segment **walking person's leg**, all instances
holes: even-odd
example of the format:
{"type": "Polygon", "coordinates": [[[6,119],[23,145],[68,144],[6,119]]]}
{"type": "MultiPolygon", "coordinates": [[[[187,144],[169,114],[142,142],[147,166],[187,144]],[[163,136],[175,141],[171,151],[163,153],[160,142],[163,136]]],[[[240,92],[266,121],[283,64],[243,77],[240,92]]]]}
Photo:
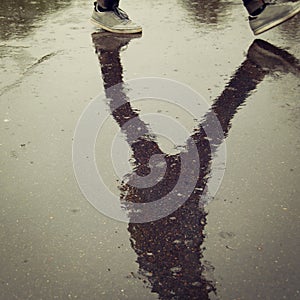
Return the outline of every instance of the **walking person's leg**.
{"type": "Polygon", "coordinates": [[[249,20],[250,26],[254,34],[259,34],[268,30],[284,22],[294,16],[300,12],[300,2],[292,2],[280,4],[272,3],[267,3],[263,0],[242,0],[244,5],[247,10],[249,14],[249,20]]]}
{"type": "Polygon", "coordinates": [[[119,0],[97,0],[98,7],[101,9],[106,10],[112,10],[114,6],[115,7],[118,7],[119,5],[119,0]]]}
{"type": "Polygon", "coordinates": [[[253,16],[259,14],[264,9],[266,5],[264,0],[243,0],[243,3],[249,14],[249,15],[253,16]]]}
{"type": "Polygon", "coordinates": [[[142,27],[139,25],[131,21],[128,16],[124,11],[119,8],[119,0],[97,0],[97,2],[94,2],[94,8],[93,13],[91,19],[92,23],[96,25],[99,28],[101,28],[111,32],[120,33],[138,33],[142,31],[142,27]]]}

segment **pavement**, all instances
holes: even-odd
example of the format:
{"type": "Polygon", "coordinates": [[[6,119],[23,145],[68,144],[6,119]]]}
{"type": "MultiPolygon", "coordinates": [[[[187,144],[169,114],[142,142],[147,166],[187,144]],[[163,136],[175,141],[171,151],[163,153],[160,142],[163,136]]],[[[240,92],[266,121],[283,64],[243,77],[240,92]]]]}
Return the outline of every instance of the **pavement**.
{"type": "MultiPolygon", "coordinates": [[[[142,24],[144,29],[141,36],[111,39],[93,28],[89,21],[93,3],[84,0],[24,1],[1,0],[0,9],[0,67],[0,136],[0,184],[1,188],[0,235],[0,299],[240,299],[300,299],[298,258],[299,254],[299,191],[300,108],[299,103],[300,15],[255,39],[248,24],[246,11],[238,1],[188,1],[177,0],[149,2],[135,0],[122,2],[121,6],[133,20],[142,24]],[[105,113],[113,116],[106,120],[96,144],[96,162],[105,182],[100,192],[105,201],[105,187],[116,197],[134,202],[162,197],[175,186],[180,169],[177,148],[164,137],[132,140],[133,127],[123,128],[126,118],[136,118],[143,130],[148,131],[147,114],[166,114],[169,119],[151,124],[151,128],[162,132],[169,128],[176,145],[184,145],[186,138],[195,142],[202,164],[193,190],[179,209],[156,221],[136,224],[129,213],[128,222],[119,221],[93,207],[83,194],[74,172],[72,150],[75,129],[83,112],[98,94],[109,94],[109,88],[116,84],[147,77],[169,79],[184,85],[199,93],[210,111],[219,119],[223,136],[209,146],[201,128],[211,113],[191,119],[191,113],[168,103],[147,101],[130,104],[124,88],[117,96],[126,101],[124,109],[114,110],[115,101],[108,103],[105,113]],[[132,189],[121,181],[127,172],[137,171],[144,176],[148,175],[147,162],[152,155],[166,153],[167,177],[154,189],[132,189]],[[214,177],[214,169],[221,170],[217,186],[207,205],[198,205],[205,187],[214,177]],[[226,145],[226,162],[214,168],[212,155],[220,156],[221,145],[226,145]],[[180,134],[167,123],[176,120],[188,129],[189,134],[180,134]],[[109,144],[118,134],[115,150],[109,144]]],[[[184,176],[187,185],[191,176],[184,176]]]]}

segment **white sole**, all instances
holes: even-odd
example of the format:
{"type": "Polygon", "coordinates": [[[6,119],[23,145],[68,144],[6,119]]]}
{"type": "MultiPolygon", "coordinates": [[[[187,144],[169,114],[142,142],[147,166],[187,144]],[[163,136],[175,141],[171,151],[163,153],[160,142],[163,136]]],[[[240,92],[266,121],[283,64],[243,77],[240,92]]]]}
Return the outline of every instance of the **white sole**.
{"type": "Polygon", "coordinates": [[[113,29],[105,26],[99,23],[92,18],[90,18],[91,23],[97,27],[98,28],[100,28],[113,33],[122,33],[126,34],[135,33],[141,33],[142,31],[142,29],[137,29],[123,30],[113,29]]]}
{"type": "Polygon", "coordinates": [[[258,35],[276,26],[277,26],[293,17],[300,12],[300,8],[299,6],[296,10],[291,12],[291,14],[287,15],[282,18],[275,21],[269,24],[258,29],[254,32],[254,35],[258,35]]]}

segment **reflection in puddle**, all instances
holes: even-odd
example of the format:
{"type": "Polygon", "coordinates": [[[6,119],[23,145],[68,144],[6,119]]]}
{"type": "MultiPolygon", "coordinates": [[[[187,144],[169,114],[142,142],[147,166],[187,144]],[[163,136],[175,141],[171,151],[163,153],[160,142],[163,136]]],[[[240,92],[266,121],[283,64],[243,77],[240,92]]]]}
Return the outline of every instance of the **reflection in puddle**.
{"type": "MultiPolygon", "coordinates": [[[[228,134],[232,120],[237,111],[266,75],[275,71],[291,72],[299,76],[299,62],[289,53],[261,40],[255,40],[248,50],[247,57],[235,73],[221,94],[215,101],[211,109],[190,137],[197,144],[201,165],[197,183],[193,192],[182,206],[170,215],[159,220],[147,223],[129,223],[128,229],[132,247],[136,253],[140,276],[147,278],[151,291],[158,294],[160,299],[210,299],[209,293],[217,291],[213,282],[208,279],[213,268],[206,263],[202,263],[203,253],[204,230],[207,214],[200,200],[206,187],[211,170],[211,159],[224,139],[213,140],[213,146],[209,145],[203,128],[213,112],[217,116],[222,127],[224,138],[228,134]]],[[[107,93],[108,103],[111,109],[113,118],[123,130],[128,141],[134,133],[135,128],[127,127],[122,127],[127,121],[133,118],[138,118],[145,134],[137,140],[131,144],[135,163],[135,171],[140,175],[148,175],[148,161],[154,154],[164,154],[168,168],[164,177],[156,186],[149,188],[137,188],[124,183],[121,187],[121,200],[125,203],[135,203],[150,202],[161,198],[174,188],[180,174],[180,160],[177,155],[169,155],[163,153],[156,141],[155,137],[149,134],[147,126],[139,117],[138,111],[132,108],[125,88],[115,93],[107,93]],[[119,107],[116,111],[113,107],[119,107]],[[120,100],[123,104],[119,105],[120,100]]],[[[120,50],[129,43],[131,39],[139,36],[123,36],[102,32],[92,34],[93,40],[101,67],[104,86],[107,92],[113,86],[123,82],[123,70],[120,59],[120,50]]],[[[129,218],[132,213],[128,211],[129,218]]]]}

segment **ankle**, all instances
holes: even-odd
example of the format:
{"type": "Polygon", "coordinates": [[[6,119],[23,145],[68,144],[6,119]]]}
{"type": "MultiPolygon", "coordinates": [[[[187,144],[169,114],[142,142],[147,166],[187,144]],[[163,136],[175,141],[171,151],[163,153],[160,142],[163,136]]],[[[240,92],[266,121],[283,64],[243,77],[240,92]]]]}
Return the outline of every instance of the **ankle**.
{"type": "Polygon", "coordinates": [[[96,9],[96,11],[100,12],[104,12],[109,10],[103,8],[97,4],[95,7],[96,9]]]}
{"type": "Polygon", "coordinates": [[[99,3],[98,2],[94,2],[95,11],[100,12],[104,12],[109,10],[109,9],[101,7],[99,3]]]}
{"type": "Polygon", "coordinates": [[[263,12],[267,5],[268,4],[263,4],[262,6],[253,12],[252,11],[251,16],[256,16],[263,12]]]}

